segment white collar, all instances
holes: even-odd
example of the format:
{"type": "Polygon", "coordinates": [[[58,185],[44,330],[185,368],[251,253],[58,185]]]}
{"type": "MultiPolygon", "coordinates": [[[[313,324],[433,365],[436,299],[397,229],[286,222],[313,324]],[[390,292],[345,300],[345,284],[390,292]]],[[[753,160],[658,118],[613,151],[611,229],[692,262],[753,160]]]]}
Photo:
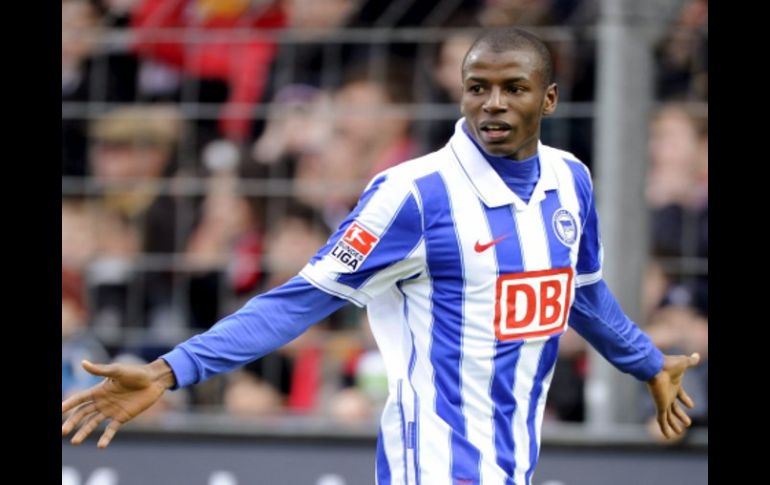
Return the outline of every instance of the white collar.
{"type": "Polygon", "coordinates": [[[555,155],[549,148],[538,141],[538,155],[540,166],[540,176],[528,204],[523,202],[504,182],[462,128],[465,118],[461,118],[455,125],[455,131],[449,142],[448,146],[460,168],[469,181],[473,189],[486,206],[493,208],[505,205],[514,205],[517,211],[523,211],[530,205],[538,203],[545,198],[545,191],[558,188],[559,183],[552,165],[552,160],[555,155]]]}

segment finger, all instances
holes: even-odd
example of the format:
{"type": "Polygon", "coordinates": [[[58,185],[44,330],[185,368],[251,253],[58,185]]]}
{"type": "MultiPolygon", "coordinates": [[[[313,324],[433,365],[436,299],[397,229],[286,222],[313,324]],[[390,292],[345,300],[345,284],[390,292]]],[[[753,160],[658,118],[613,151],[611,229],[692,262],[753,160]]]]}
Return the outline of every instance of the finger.
{"type": "Polygon", "coordinates": [[[62,426],[62,436],[65,436],[71,432],[81,421],[85,416],[97,410],[93,402],[89,402],[80,405],[67,419],[62,426]]]}
{"type": "Polygon", "coordinates": [[[83,428],[88,426],[88,424],[92,419],[92,418],[98,414],[98,411],[94,410],[93,412],[84,417],[82,421],[79,426],[80,428],[75,434],[70,441],[73,444],[77,445],[82,441],[82,437],[76,440],[77,437],[82,436],[81,432],[83,428]]]}
{"type": "Polygon", "coordinates": [[[684,412],[676,401],[672,405],[672,409],[677,418],[682,422],[688,427],[692,426],[692,421],[688,415],[684,412]]]}
{"type": "Polygon", "coordinates": [[[678,394],[677,394],[680,401],[686,405],[690,409],[694,408],[695,404],[693,400],[686,392],[683,387],[680,387],[678,394]]]}
{"type": "Polygon", "coordinates": [[[689,357],[688,367],[693,367],[697,365],[700,361],[700,354],[696,352],[692,353],[689,357]]]}
{"type": "Polygon", "coordinates": [[[91,394],[90,390],[86,390],[75,393],[71,396],[62,402],[62,414],[66,413],[73,408],[87,401],[91,398],[91,394]]]}
{"type": "Polygon", "coordinates": [[[120,366],[117,364],[94,364],[87,360],[83,360],[81,366],[91,374],[105,377],[112,378],[119,377],[120,373],[120,366]]]}
{"type": "Polygon", "coordinates": [[[84,441],[99,424],[107,418],[107,416],[99,412],[95,412],[89,416],[84,424],[80,428],[76,434],[72,437],[71,444],[78,445],[84,441]]]}
{"type": "Polygon", "coordinates": [[[657,416],[657,421],[660,429],[665,438],[669,440],[671,433],[665,414],[666,413],[659,413],[657,416]]]}
{"type": "Polygon", "coordinates": [[[113,419],[107,427],[103,433],[97,444],[98,448],[106,448],[109,444],[118,430],[122,425],[118,420],[113,419]]]}
{"type": "Polygon", "coordinates": [[[666,412],[666,420],[669,425],[677,435],[681,434],[683,430],[681,426],[677,423],[675,418],[672,412],[668,410],[666,412]]]}

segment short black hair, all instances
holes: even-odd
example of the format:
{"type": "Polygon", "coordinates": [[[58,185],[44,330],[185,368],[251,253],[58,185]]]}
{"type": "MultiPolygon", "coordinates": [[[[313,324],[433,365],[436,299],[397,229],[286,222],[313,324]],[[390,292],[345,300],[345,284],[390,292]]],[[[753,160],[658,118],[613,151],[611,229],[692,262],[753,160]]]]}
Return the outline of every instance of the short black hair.
{"type": "Polygon", "coordinates": [[[495,53],[517,50],[529,49],[539,57],[542,64],[543,76],[546,87],[554,82],[554,73],[553,60],[550,51],[540,38],[529,32],[519,28],[513,27],[503,27],[489,30],[480,35],[474,42],[466,54],[462,64],[464,73],[468,55],[481,45],[491,48],[495,53]]]}

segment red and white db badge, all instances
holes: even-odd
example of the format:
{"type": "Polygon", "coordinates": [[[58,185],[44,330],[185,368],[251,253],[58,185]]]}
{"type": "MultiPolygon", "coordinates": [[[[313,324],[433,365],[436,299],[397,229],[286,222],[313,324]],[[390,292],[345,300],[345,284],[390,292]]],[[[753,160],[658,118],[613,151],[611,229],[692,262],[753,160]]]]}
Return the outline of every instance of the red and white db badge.
{"type": "Polygon", "coordinates": [[[495,321],[495,333],[499,340],[515,340],[546,336],[562,332],[566,326],[572,288],[573,272],[571,268],[555,269],[503,275],[498,278],[496,286],[495,321]]]}

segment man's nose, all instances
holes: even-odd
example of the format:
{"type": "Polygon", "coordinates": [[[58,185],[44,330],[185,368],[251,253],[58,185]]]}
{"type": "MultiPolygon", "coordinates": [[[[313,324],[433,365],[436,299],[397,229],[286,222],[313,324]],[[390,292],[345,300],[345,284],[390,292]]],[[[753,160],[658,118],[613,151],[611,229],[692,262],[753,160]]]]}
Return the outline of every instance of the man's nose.
{"type": "Polygon", "coordinates": [[[490,92],[482,108],[487,112],[498,112],[506,110],[501,88],[493,87],[490,92]]]}

